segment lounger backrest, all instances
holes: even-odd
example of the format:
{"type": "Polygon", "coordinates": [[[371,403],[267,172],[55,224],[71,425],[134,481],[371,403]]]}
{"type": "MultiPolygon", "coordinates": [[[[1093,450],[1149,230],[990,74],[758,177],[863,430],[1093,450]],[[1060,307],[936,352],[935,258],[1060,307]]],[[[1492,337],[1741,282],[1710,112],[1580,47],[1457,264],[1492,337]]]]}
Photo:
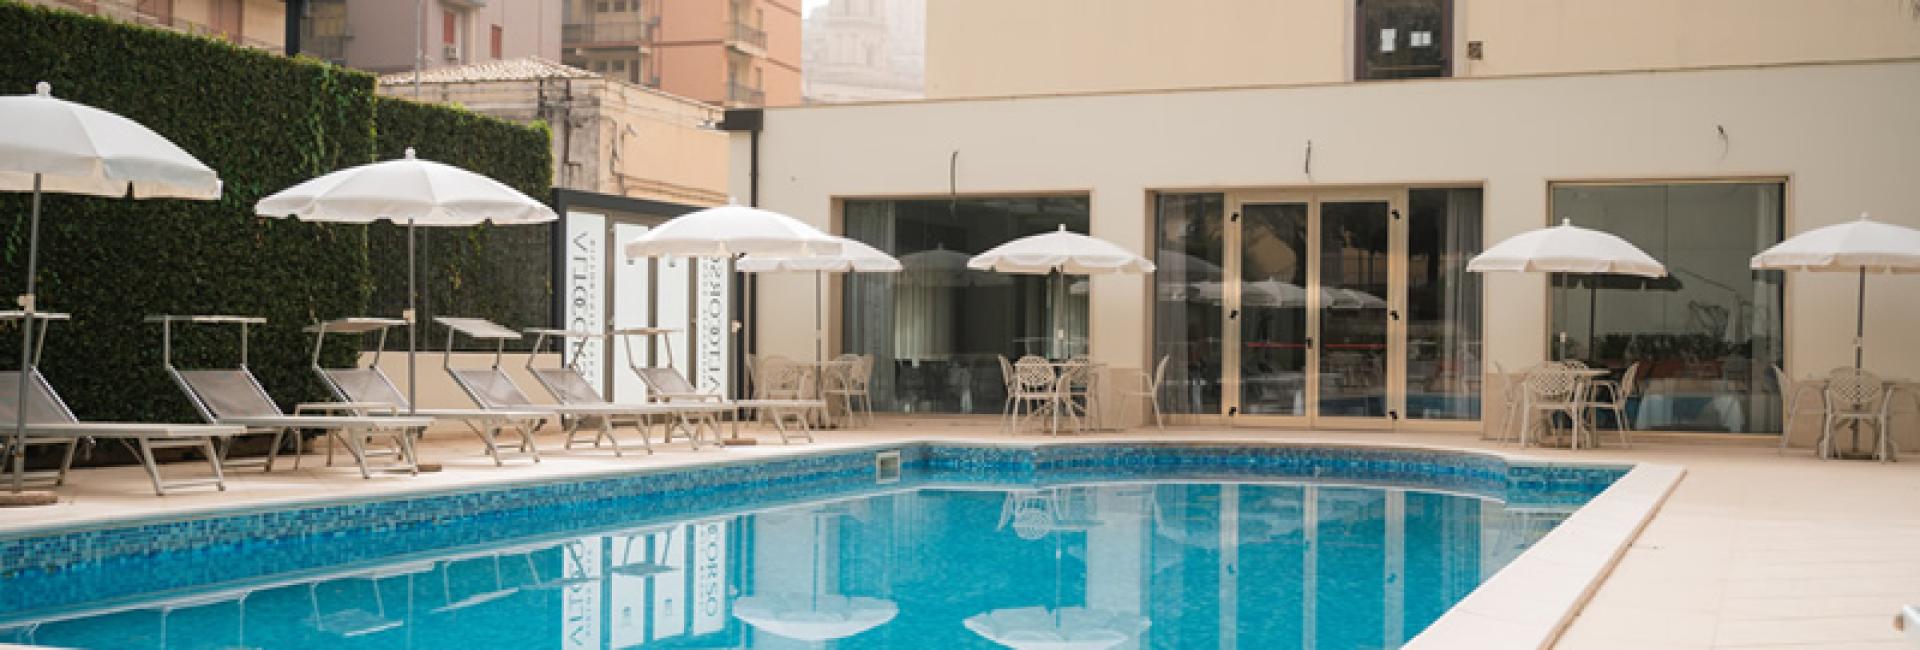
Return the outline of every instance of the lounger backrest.
{"type": "MultiPolygon", "coordinates": [[[[39,424],[48,423],[74,423],[77,419],[36,369],[29,383],[27,397],[27,422],[39,424]]],[[[0,372],[0,424],[11,424],[18,421],[18,409],[21,373],[17,371],[0,372]]]]}
{"type": "Polygon", "coordinates": [[[390,404],[401,410],[408,409],[409,403],[405,396],[379,368],[323,368],[320,372],[336,393],[336,398],[346,402],[379,403],[390,404]]]}
{"type": "Polygon", "coordinates": [[[217,370],[175,370],[176,374],[214,419],[257,417],[276,417],[284,415],[277,404],[257,384],[249,371],[241,369],[221,369],[217,370]]]}
{"type": "Polygon", "coordinates": [[[533,404],[526,394],[501,370],[493,368],[483,369],[448,369],[453,377],[479,406],[490,409],[525,407],[533,404]]]}
{"type": "Polygon", "coordinates": [[[665,396],[686,396],[699,394],[698,390],[691,385],[689,381],[676,370],[670,367],[636,368],[643,380],[654,393],[665,396]]]}
{"type": "Polygon", "coordinates": [[[555,397],[562,404],[592,404],[605,402],[601,395],[592,387],[580,373],[570,368],[536,368],[531,371],[555,397]]]}

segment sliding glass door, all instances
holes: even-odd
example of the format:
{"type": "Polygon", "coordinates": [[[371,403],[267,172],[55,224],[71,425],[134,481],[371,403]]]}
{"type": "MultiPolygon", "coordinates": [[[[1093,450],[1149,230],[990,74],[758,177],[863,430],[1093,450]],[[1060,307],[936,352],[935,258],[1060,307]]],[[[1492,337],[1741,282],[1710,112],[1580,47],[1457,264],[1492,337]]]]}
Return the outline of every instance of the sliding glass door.
{"type": "Polygon", "coordinates": [[[1161,274],[1156,283],[1156,356],[1176,357],[1162,398],[1173,412],[1222,416],[1239,423],[1332,428],[1393,428],[1408,422],[1476,421],[1480,416],[1480,284],[1463,266],[1480,248],[1480,189],[1392,189],[1167,195],[1158,196],[1161,274]]]}

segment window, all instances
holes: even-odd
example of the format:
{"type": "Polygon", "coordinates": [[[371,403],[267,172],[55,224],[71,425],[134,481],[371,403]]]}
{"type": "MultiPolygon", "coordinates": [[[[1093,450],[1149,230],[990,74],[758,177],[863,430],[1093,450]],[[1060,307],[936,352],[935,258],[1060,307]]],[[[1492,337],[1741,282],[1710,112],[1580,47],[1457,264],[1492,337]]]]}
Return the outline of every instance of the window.
{"type": "Polygon", "coordinates": [[[443,44],[450,46],[455,45],[457,41],[457,18],[455,12],[451,11],[443,11],[443,44]]]}
{"type": "Polygon", "coordinates": [[[1370,80],[1450,76],[1450,30],[1452,19],[1452,0],[1356,0],[1355,80],[1370,80]]]}
{"type": "Polygon", "coordinates": [[[997,355],[1012,360],[1030,354],[1059,359],[1087,353],[1088,286],[1085,277],[999,274],[967,270],[967,258],[1012,239],[1060,228],[1086,233],[1089,223],[1089,199],[1081,196],[900,200],[851,200],[844,203],[845,235],[900,258],[906,269],[898,274],[848,274],[844,280],[842,349],[875,357],[871,389],[875,409],[910,412],[998,413],[1007,398],[997,355]]]}
{"type": "Polygon", "coordinates": [[[1219,290],[1207,291],[1224,283],[1226,225],[1223,194],[1162,194],[1157,196],[1155,299],[1154,324],[1155,342],[1154,363],[1164,356],[1169,359],[1160,397],[1162,409],[1168,413],[1218,414],[1221,410],[1222,344],[1223,314],[1218,300],[1219,290]]]}
{"type": "Polygon", "coordinates": [[[1556,276],[1552,284],[1550,348],[1554,353],[1618,371],[1640,364],[1627,414],[1637,429],[1768,433],[1780,431],[1778,392],[1769,368],[1783,360],[1782,276],[1779,272],[1750,270],[1749,258],[1783,237],[1783,183],[1706,182],[1636,185],[1555,184],[1551,191],[1551,214],[1579,225],[1620,235],[1666,265],[1671,277],[1659,281],[1615,276],[1556,276]]]}
{"type": "Polygon", "coordinates": [[[498,25],[492,25],[490,33],[490,57],[497,60],[502,58],[503,42],[503,28],[498,25]]]}

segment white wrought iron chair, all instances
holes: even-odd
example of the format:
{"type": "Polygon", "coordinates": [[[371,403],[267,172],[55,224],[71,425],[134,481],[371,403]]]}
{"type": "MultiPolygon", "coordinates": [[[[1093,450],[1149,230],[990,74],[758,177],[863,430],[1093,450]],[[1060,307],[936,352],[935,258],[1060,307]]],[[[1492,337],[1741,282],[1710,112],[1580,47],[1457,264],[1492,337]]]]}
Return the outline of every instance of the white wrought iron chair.
{"type": "Polygon", "coordinates": [[[1526,369],[1517,374],[1508,373],[1502,364],[1493,361],[1495,373],[1501,377],[1503,400],[1502,416],[1492,436],[1482,438],[1503,442],[1517,439],[1517,434],[1512,433],[1513,427],[1522,408],[1525,397],[1525,387],[1526,375],[1532,372],[1533,368],[1526,369]]]}
{"type": "MultiPolygon", "coordinates": [[[[1587,403],[1589,416],[1597,415],[1593,409],[1607,409],[1615,415],[1617,432],[1624,446],[1631,448],[1631,425],[1626,412],[1628,401],[1635,389],[1638,370],[1641,366],[1641,362],[1635,362],[1629,366],[1618,381],[1607,379],[1594,379],[1588,382],[1587,403]],[[1604,400],[1599,397],[1602,390],[1607,394],[1604,400]]],[[[1593,417],[1589,426],[1590,435],[1597,435],[1597,417],[1593,417]]]]}
{"type": "Polygon", "coordinates": [[[1782,399],[1782,426],[1781,435],[1777,448],[1777,454],[1783,454],[1790,444],[1794,424],[1801,414],[1811,414],[1824,417],[1825,409],[1818,404],[1824,391],[1823,382],[1818,380],[1796,381],[1780,366],[1776,364],[1771,366],[1771,370],[1777,382],[1782,399]],[[1815,409],[1799,409],[1801,397],[1810,394],[1816,398],[1815,409]]]}
{"type": "Polygon", "coordinates": [[[1567,415],[1571,422],[1573,440],[1575,447],[1582,428],[1582,401],[1580,377],[1573,371],[1577,366],[1565,361],[1552,363],[1529,372],[1523,384],[1525,417],[1518,443],[1524,448],[1531,438],[1536,423],[1543,421],[1552,427],[1552,414],[1561,413],[1567,415]]]}
{"type": "Polygon", "coordinates": [[[1015,372],[1012,364],[1004,354],[995,354],[1001,369],[1003,385],[1006,398],[1003,402],[1002,416],[1003,420],[1011,417],[1015,401],[1014,397],[1015,391],[1015,372]]]}
{"type": "Polygon", "coordinates": [[[1043,414],[1057,415],[1060,399],[1057,376],[1052,365],[1041,357],[1029,355],[1021,358],[1013,364],[1014,373],[1011,400],[1014,406],[1007,422],[1009,431],[1017,430],[1020,418],[1043,414]]]}
{"type": "Polygon", "coordinates": [[[1137,388],[1122,391],[1122,395],[1130,399],[1145,399],[1150,406],[1157,428],[1164,430],[1164,424],[1162,412],[1159,401],[1159,393],[1165,378],[1165,373],[1172,355],[1163,355],[1151,373],[1143,371],[1139,374],[1140,383],[1137,388]]]}
{"type": "Polygon", "coordinates": [[[873,415],[870,386],[874,363],[874,358],[870,355],[845,354],[837,359],[832,373],[826,373],[831,379],[825,383],[825,396],[839,399],[850,421],[856,421],[863,412],[869,426],[873,425],[873,415]]]}
{"type": "Polygon", "coordinates": [[[1869,424],[1874,427],[1876,436],[1875,458],[1883,462],[1891,460],[1894,454],[1893,444],[1888,429],[1888,398],[1887,383],[1872,373],[1856,368],[1837,368],[1829,373],[1825,390],[1825,419],[1818,447],[1821,458],[1832,456],[1833,436],[1837,424],[1869,424]]]}

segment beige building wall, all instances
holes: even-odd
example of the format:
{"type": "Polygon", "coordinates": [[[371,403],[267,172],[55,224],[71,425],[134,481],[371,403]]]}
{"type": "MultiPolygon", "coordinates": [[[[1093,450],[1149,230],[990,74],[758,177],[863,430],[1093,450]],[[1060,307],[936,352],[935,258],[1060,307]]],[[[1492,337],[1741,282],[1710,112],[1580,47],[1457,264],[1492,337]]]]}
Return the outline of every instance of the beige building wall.
{"type": "MultiPolygon", "coordinates": [[[[1911,178],[1920,165],[1920,59],[1885,62],[1485,79],[1441,79],[1388,83],[797,107],[766,111],[760,149],[760,205],[833,229],[838,198],[948,196],[950,154],[959,151],[956,184],[960,194],[1081,192],[1091,196],[1091,233],[1143,253],[1149,250],[1150,194],[1156,190],[1223,188],[1319,188],[1471,183],[1484,187],[1485,243],[1549,224],[1547,190],[1555,180],[1781,178],[1787,183],[1786,230],[1790,234],[1872,213],[1887,221],[1920,228],[1920,186],[1911,178]],[[1307,141],[1313,142],[1311,175],[1304,164],[1307,141]]],[[[1851,362],[1853,275],[1789,273],[1785,282],[1788,370],[1801,376],[1851,362]]],[[[1547,279],[1542,275],[1494,274],[1485,278],[1486,360],[1516,369],[1542,360],[1548,351],[1547,279]]],[[[1091,279],[1091,355],[1119,367],[1146,368],[1152,327],[1149,278],[1098,275],[1091,279]]],[[[1868,345],[1877,350],[1920,350],[1920,302],[1900,298],[1920,293],[1920,276],[1873,276],[1869,284],[1868,345]]],[[[761,314],[803,314],[814,310],[807,278],[770,274],[761,278],[761,314]]],[[[763,353],[802,358],[811,354],[809,328],[762,328],[759,333],[763,353]]],[[[1891,376],[1920,377],[1920,356],[1869,355],[1868,369],[1891,376]]],[[[736,194],[748,194],[746,134],[734,135],[731,178],[736,194]]]]}
{"type": "MultiPolygon", "coordinates": [[[[1096,9],[1082,3],[1015,0],[930,1],[928,8],[927,92],[930,97],[991,96],[1067,92],[1352,81],[1356,32],[1353,0],[1209,0],[1205,2],[1167,2],[1163,0],[1105,0],[1096,9]]],[[[1907,57],[1920,55],[1920,20],[1911,3],[1900,0],[1453,0],[1453,76],[1487,76],[1907,57]],[[1468,56],[1469,42],[1480,42],[1483,59],[1468,56]]]]}
{"type": "MultiPolygon", "coordinates": [[[[437,71],[421,84],[419,101],[459,105],[473,111],[518,122],[545,120],[552,128],[556,187],[692,205],[721,205],[726,201],[727,136],[711,127],[722,118],[719,109],[713,105],[547,63],[548,69],[569,70],[575,77],[448,81],[437,78],[460,72],[452,69],[437,71]]],[[[415,97],[409,74],[399,73],[382,78],[381,93],[411,99],[415,97]]]]}
{"type": "Polygon", "coordinates": [[[380,73],[389,73],[412,69],[416,42],[424,50],[423,67],[428,68],[537,56],[556,61],[561,58],[561,0],[494,0],[480,4],[461,0],[425,0],[423,14],[416,16],[413,2],[405,0],[346,0],[349,38],[345,44],[347,65],[380,73]],[[456,16],[456,36],[454,46],[448,49],[444,41],[444,11],[453,11],[456,16]],[[494,26],[502,28],[502,46],[499,58],[492,56],[491,33],[494,26]]]}

